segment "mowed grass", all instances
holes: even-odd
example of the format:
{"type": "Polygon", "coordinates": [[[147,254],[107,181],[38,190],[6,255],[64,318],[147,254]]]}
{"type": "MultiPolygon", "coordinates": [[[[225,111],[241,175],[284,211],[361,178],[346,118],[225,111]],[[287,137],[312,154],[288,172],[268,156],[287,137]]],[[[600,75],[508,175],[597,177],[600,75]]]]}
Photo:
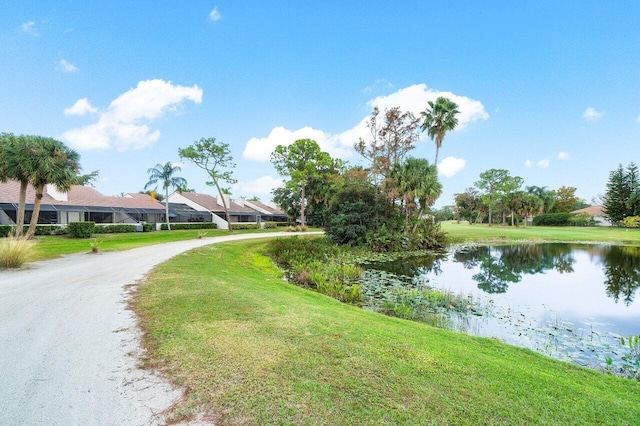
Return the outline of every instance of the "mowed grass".
{"type": "Polygon", "coordinates": [[[441,224],[443,231],[447,233],[450,242],[463,242],[467,241],[484,242],[519,241],[527,241],[534,242],[538,241],[577,242],[598,242],[633,245],[640,245],[640,229],[631,229],[608,227],[543,227],[539,226],[517,227],[494,225],[490,227],[485,224],[470,225],[462,223],[450,222],[445,222],[441,224]]]}
{"type": "MultiPolygon", "coordinates": [[[[76,253],[90,252],[92,243],[97,243],[99,251],[125,250],[149,245],[186,240],[197,238],[201,232],[206,237],[229,235],[228,230],[218,229],[207,229],[203,230],[181,230],[127,233],[115,234],[95,234],[89,239],[77,239],[64,236],[39,236],[35,238],[36,244],[34,249],[33,260],[43,260],[76,253]]],[[[232,233],[236,234],[273,232],[286,231],[285,227],[275,229],[251,230],[237,230],[232,233]]]]}
{"type": "Polygon", "coordinates": [[[161,368],[173,382],[187,390],[184,399],[171,411],[174,418],[187,417],[202,411],[217,424],[250,425],[460,425],[601,424],[624,425],[640,424],[640,383],[584,369],[489,339],[476,338],[370,312],[286,283],[281,273],[261,252],[265,241],[244,241],[201,248],[160,265],[138,290],[133,303],[145,334],[144,343],[148,350],[147,366],[161,368]]]}

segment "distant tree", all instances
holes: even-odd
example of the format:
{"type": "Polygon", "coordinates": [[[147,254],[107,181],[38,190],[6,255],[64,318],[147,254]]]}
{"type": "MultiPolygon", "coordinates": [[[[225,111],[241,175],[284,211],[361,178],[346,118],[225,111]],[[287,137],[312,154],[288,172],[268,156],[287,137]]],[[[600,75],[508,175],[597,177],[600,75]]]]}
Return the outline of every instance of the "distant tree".
{"type": "Polygon", "coordinates": [[[454,206],[447,205],[433,211],[434,219],[439,222],[453,220],[455,219],[455,213],[454,206]]]}
{"type": "Polygon", "coordinates": [[[402,111],[397,107],[385,110],[381,118],[379,109],[375,107],[367,123],[371,136],[365,140],[361,138],[353,147],[356,151],[371,163],[370,171],[373,177],[373,181],[380,191],[389,197],[393,181],[390,176],[392,169],[403,161],[408,152],[415,148],[415,143],[419,137],[418,131],[419,121],[412,113],[402,111]]]}
{"type": "Polygon", "coordinates": [[[421,126],[422,131],[426,131],[429,137],[435,142],[436,150],[434,164],[437,166],[439,150],[442,144],[445,134],[449,131],[454,130],[458,123],[458,119],[456,117],[459,113],[457,104],[445,97],[438,97],[435,102],[429,100],[427,109],[421,113],[424,120],[421,126]]]}
{"type": "Polygon", "coordinates": [[[310,139],[300,139],[288,146],[278,145],[271,155],[271,161],[278,173],[282,176],[289,177],[285,185],[290,187],[292,193],[296,193],[299,188],[300,210],[300,215],[301,225],[305,226],[306,222],[305,213],[305,208],[308,202],[308,198],[313,195],[306,192],[309,185],[312,181],[316,181],[326,175],[333,170],[335,165],[333,160],[328,153],[322,151],[316,142],[310,139]]]}
{"type": "Polygon", "coordinates": [[[504,185],[509,182],[510,176],[508,171],[504,169],[490,169],[480,174],[480,180],[475,183],[475,186],[482,191],[481,197],[482,203],[488,207],[489,221],[489,227],[492,223],[492,213],[498,201],[502,198],[504,193],[503,190],[504,185]]]}
{"type": "Polygon", "coordinates": [[[520,189],[523,183],[523,179],[521,177],[517,176],[512,177],[508,176],[503,182],[500,188],[500,191],[502,194],[501,200],[504,207],[503,210],[503,221],[502,219],[503,226],[506,222],[506,212],[508,211],[511,216],[511,225],[514,226],[514,210],[509,206],[511,198],[521,198],[520,189]],[[517,197],[513,194],[517,193],[517,197]]]}
{"type": "Polygon", "coordinates": [[[603,208],[605,217],[610,221],[614,223],[618,223],[626,217],[640,214],[640,184],[638,174],[638,169],[635,163],[630,163],[625,170],[621,163],[615,171],[610,172],[606,192],[603,197],[603,208]]]}
{"type": "Polygon", "coordinates": [[[165,199],[165,218],[168,230],[171,230],[169,216],[169,204],[168,199],[169,193],[169,189],[173,187],[178,188],[184,187],[187,185],[187,181],[181,177],[176,176],[174,175],[182,169],[176,165],[172,165],[171,162],[167,162],[163,165],[158,163],[155,167],[146,170],[149,175],[149,180],[144,188],[146,189],[160,182],[165,192],[164,201],[165,199]]]}
{"type": "Polygon", "coordinates": [[[79,155],[61,142],[52,138],[36,136],[31,137],[34,148],[28,161],[31,165],[32,169],[29,175],[29,183],[34,186],[35,192],[34,205],[30,225],[26,237],[28,240],[34,237],[39,217],[41,204],[45,189],[47,184],[54,184],[59,191],[68,191],[78,180],[78,173],[80,169],[79,160],[79,155]]]}
{"type": "Polygon", "coordinates": [[[260,197],[254,195],[254,196],[251,197],[246,200],[250,201],[254,201],[259,202],[261,201],[260,197]]]}
{"type": "Polygon", "coordinates": [[[466,189],[463,193],[454,194],[455,206],[455,212],[459,220],[467,220],[471,224],[477,221],[483,206],[479,191],[475,188],[471,187],[466,189]]]}
{"type": "Polygon", "coordinates": [[[527,192],[536,196],[542,200],[543,204],[541,212],[550,213],[554,207],[555,199],[555,191],[549,190],[545,187],[533,186],[527,186],[526,188],[527,192]]]}
{"type": "Polygon", "coordinates": [[[205,182],[209,185],[216,187],[222,200],[228,227],[228,232],[232,232],[231,220],[223,190],[220,186],[220,181],[232,184],[237,181],[232,177],[232,170],[221,171],[226,168],[233,169],[235,166],[228,144],[217,142],[215,138],[202,138],[188,147],[183,149],[178,150],[180,158],[188,160],[192,162],[198,167],[206,171],[211,181],[205,182]]]}
{"type": "Polygon", "coordinates": [[[298,191],[290,186],[281,186],[283,187],[276,188],[272,191],[274,203],[280,207],[287,215],[291,222],[295,222],[296,218],[301,211],[299,189],[298,191]]]}
{"type": "Polygon", "coordinates": [[[566,212],[570,212],[574,210],[574,208],[579,200],[580,199],[574,195],[577,189],[573,187],[562,186],[555,191],[555,200],[554,207],[552,212],[557,213],[566,212]]]}

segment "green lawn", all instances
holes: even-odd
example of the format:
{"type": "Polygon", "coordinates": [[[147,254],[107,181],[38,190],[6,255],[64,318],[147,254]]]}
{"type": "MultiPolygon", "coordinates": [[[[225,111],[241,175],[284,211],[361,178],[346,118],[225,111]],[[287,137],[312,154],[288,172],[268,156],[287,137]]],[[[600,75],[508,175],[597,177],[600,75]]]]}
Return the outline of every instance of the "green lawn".
{"type": "Polygon", "coordinates": [[[417,425],[554,424],[571,425],[600,424],[625,425],[640,424],[640,383],[584,369],[492,340],[467,336],[363,310],[284,282],[280,271],[260,253],[265,241],[247,241],[204,247],[160,265],[136,293],[134,305],[145,331],[144,344],[148,348],[146,365],[162,369],[172,381],[188,390],[185,397],[172,412],[177,417],[203,411],[218,424],[249,425],[287,424],[324,425],[417,425]]]}
{"type": "MultiPolygon", "coordinates": [[[[205,230],[181,230],[146,232],[111,234],[96,234],[90,239],[76,239],[63,236],[42,236],[36,237],[36,245],[33,260],[43,260],[75,253],[90,252],[92,243],[97,242],[101,251],[125,250],[148,245],[198,238],[199,233],[204,233],[206,237],[228,235],[228,231],[220,229],[209,229],[205,230]]],[[[233,234],[273,232],[286,231],[285,227],[275,229],[251,230],[236,230],[233,234]]]]}
{"type": "Polygon", "coordinates": [[[478,225],[458,224],[454,222],[447,222],[442,224],[442,228],[449,236],[450,241],[455,242],[471,241],[484,242],[494,242],[518,240],[527,241],[555,241],[578,242],[608,242],[617,244],[640,245],[640,229],[631,229],[604,227],[548,227],[530,226],[525,228],[495,225],[490,227],[484,224],[478,225]]]}

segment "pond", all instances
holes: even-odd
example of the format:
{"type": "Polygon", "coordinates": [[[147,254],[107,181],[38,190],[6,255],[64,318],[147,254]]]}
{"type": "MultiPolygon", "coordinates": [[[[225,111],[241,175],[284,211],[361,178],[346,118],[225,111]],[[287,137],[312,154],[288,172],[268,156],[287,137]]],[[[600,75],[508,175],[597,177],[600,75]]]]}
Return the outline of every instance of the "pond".
{"type": "Polygon", "coordinates": [[[448,300],[449,308],[462,305],[462,309],[436,310],[433,324],[475,335],[497,338],[507,343],[529,348],[556,358],[633,377],[640,378],[640,350],[636,336],[640,335],[640,302],[635,300],[640,286],[640,247],[551,243],[489,246],[462,246],[454,248],[447,255],[367,264],[362,280],[366,308],[378,310],[392,309],[401,316],[412,317],[414,308],[424,302],[424,287],[450,291],[457,301],[469,301],[460,305],[448,300]]]}

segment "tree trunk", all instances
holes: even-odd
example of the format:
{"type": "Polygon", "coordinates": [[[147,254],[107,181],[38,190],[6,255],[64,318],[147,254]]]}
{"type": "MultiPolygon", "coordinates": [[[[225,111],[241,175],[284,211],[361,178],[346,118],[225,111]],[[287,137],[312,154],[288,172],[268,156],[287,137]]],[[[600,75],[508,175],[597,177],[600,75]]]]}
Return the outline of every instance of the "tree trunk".
{"type": "Polygon", "coordinates": [[[217,180],[214,180],[215,185],[222,200],[223,206],[225,213],[226,218],[228,225],[228,230],[230,233],[233,232],[230,215],[228,211],[226,200],[218,184],[217,180]]]}
{"type": "Polygon", "coordinates": [[[305,217],[305,185],[301,185],[301,213],[300,211],[301,218],[301,225],[303,228],[306,224],[305,217]]]}
{"type": "Polygon", "coordinates": [[[35,194],[34,205],[32,215],[29,228],[26,237],[27,239],[31,239],[34,237],[38,221],[41,204],[42,199],[45,186],[44,184],[37,184],[35,194]]]}
{"type": "Polygon", "coordinates": [[[170,225],[169,214],[169,210],[168,191],[169,187],[167,185],[165,188],[165,220],[167,225],[167,229],[170,230],[171,230],[170,225]]]}
{"type": "Polygon", "coordinates": [[[513,210],[511,210],[511,225],[513,228],[514,224],[514,215],[515,215],[513,210]]]}
{"type": "Polygon", "coordinates": [[[26,202],[26,194],[28,183],[25,179],[20,181],[20,186],[19,201],[16,222],[15,235],[19,236],[23,235],[24,231],[25,208],[26,202]]]}

